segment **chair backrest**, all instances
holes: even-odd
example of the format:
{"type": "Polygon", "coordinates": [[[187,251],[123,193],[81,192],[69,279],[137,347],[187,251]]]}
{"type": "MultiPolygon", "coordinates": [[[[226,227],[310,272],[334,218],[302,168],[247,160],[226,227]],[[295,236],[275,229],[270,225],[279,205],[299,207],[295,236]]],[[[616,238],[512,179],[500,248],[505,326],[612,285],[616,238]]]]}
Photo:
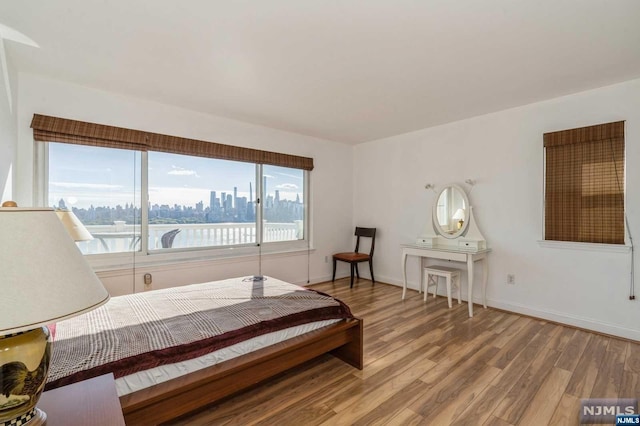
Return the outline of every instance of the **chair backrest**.
{"type": "Polygon", "coordinates": [[[356,227],[355,232],[355,236],[357,237],[356,242],[355,252],[358,252],[360,245],[360,237],[371,238],[371,243],[369,256],[372,257],[374,252],[375,242],[376,228],[370,228],[356,227]]]}
{"type": "Polygon", "coordinates": [[[169,231],[162,235],[161,240],[162,248],[171,248],[176,235],[182,230],[178,229],[174,229],[170,231],[169,231]]]}

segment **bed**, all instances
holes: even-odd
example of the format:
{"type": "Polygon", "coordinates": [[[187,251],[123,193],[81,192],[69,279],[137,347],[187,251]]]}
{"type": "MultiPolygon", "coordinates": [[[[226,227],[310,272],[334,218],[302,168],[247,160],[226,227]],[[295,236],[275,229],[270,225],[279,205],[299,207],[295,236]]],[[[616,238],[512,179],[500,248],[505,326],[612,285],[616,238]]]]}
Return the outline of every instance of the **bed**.
{"type": "Polygon", "coordinates": [[[363,326],[361,320],[354,317],[346,305],[328,295],[268,277],[264,282],[239,278],[116,297],[104,306],[86,314],[56,324],[52,331],[54,345],[47,390],[111,372],[116,376],[116,385],[127,424],[158,424],[178,417],[220,400],[325,353],[330,353],[359,369],[363,367],[362,338],[363,326]]]}

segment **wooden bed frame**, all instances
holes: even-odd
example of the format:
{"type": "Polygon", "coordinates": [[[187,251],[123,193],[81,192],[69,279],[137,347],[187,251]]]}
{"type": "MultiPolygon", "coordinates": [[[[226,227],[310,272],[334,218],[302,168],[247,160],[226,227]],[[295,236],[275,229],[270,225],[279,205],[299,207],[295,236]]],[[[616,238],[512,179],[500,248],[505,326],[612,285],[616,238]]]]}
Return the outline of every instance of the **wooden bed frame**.
{"type": "Polygon", "coordinates": [[[323,354],[330,353],[359,369],[363,369],[363,321],[359,319],[349,319],[305,334],[294,338],[230,360],[121,397],[120,401],[127,425],[148,424],[157,424],[171,420],[218,401],[323,354]]]}

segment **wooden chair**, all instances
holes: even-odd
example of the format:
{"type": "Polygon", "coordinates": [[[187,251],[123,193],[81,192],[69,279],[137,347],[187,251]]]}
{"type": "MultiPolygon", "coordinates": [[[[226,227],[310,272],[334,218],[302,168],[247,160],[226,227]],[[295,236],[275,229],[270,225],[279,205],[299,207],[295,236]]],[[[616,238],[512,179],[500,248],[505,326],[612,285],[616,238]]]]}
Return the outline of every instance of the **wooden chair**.
{"type": "Polygon", "coordinates": [[[161,240],[162,248],[171,248],[176,235],[182,230],[178,229],[174,229],[172,230],[167,232],[161,236],[161,240]]]}
{"type": "Polygon", "coordinates": [[[333,276],[332,281],[335,281],[336,267],[337,260],[349,263],[351,268],[351,278],[350,287],[353,288],[354,274],[354,270],[357,277],[359,279],[358,263],[365,262],[369,262],[369,265],[372,283],[375,284],[372,261],[375,245],[376,228],[366,228],[356,227],[355,234],[357,238],[354,252],[350,252],[338,253],[333,255],[333,276]],[[369,254],[358,252],[360,245],[360,237],[371,238],[371,245],[369,254]]]}

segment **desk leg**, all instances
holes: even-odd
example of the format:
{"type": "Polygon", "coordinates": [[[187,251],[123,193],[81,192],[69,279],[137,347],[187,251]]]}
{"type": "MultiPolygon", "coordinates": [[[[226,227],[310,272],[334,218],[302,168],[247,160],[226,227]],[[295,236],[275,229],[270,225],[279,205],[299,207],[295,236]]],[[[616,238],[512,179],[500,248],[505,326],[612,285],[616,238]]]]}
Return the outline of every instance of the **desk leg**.
{"type": "Polygon", "coordinates": [[[467,257],[467,267],[468,289],[468,305],[469,317],[473,317],[473,294],[474,266],[474,261],[472,256],[468,254],[467,257]]]}
{"type": "Polygon", "coordinates": [[[402,263],[401,265],[403,277],[403,288],[402,299],[404,300],[405,298],[407,286],[406,267],[406,262],[407,256],[406,252],[403,251],[402,256],[402,263]]]}
{"type": "Polygon", "coordinates": [[[486,300],[486,292],[488,277],[488,260],[486,256],[485,256],[483,260],[483,305],[486,310],[487,307],[486,300]]]}
{"type": "Polygon", "coordinates": [[[424,272],[423,274],[424,268],[424,259],[425,258],[421,257],[419,259],[419,267],[420,281],[419,294],[421,294],[424,287],[424,272]]]}

